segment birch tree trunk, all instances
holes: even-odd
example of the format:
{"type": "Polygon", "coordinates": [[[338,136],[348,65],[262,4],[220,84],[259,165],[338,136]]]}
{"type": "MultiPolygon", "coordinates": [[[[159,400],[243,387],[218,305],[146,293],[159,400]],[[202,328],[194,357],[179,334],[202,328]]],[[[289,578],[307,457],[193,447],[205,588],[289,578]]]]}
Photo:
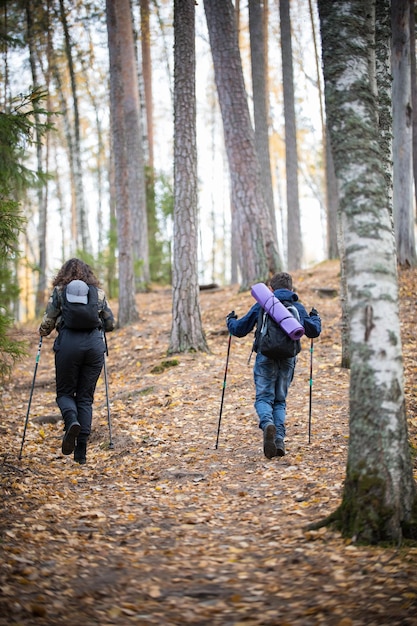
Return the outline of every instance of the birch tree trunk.
{"type": "Polygon", "coordinates": [[[195,55],[195,0],[174,0],[174,188],[174,240],[172,324],[169,353],[192,351],[209,351],[202,329],[199,300],[198,267],[198,224],[197,201],[197,157],[196,134],[195,55]]]}
{"type": "Polygon", "coordinates": [[[416,35],[415,31],[416,27],[415,14],[415,0],[409,0],[410,22],[410,35],[411,87],[412,117],[412,155],[413,171],[414,193],[414,205],[417,206],[417,82],[416,59],[416,35]]]}
{"type": "Polygon", "coordinates": [[[392,74],[393,78],[392,87],[393,127],[393,208],[398,260],[401,266],[414,267],[417,261],[416,255],[414,229],[414,215],[412,185],[412,117],[411,84],[410,35],[409,0],[395,0],[392,4],[392,74]]]}
{"type": "Polygon", "coordinates": [[[266,280],[272,274],[281,268],[280,256],[273,236],[267,207],[262,192],[259,166],[255,148],[254,132],[251,124],[239,50],[234,10],[231,0],[204,0],[204,5],[214,66],[215,78],[222,116],[226,150],[228,158],[231,180],[231,202],[236,214],[236,227],[238,238],[239,267],[241,274],[241,290],[249,289],[253,283],[266,280]]]}
{"type": "Polygon", "coordinates": [[[347,467],[342,502],[338,509],[325,523],[335,522],[344,535],[369,543],[388,541],[396,542],[417,528],[413,513],[415,505],[415,488],[409,448],[404,399],[403,365],[399,318],[395,243],[392,231],[390,197],[387,193],[385,155],[380,149],[375,58],[375,0],[365,3],[360,0],[319,0],[327,117],[338,183],[345,253],[351,358],[349,444],[347,467]]]}
{"type": "Polygon", "coordinates": [[[120,13],[127,12],[130,17],[130,7],[129,0],[121,0],[116,3],[111,0],[106,0],[106,14],[109,50],[110,74],[110,97],[112,144],[114,160],[116,206],[117,220],[119,261],[119,303],[118,324],[121,328],[138,319],[138,314],[135,301],[135,288],[132,217],[129,199],[128,151],[126,134],[128,130],[126,123],[125,111],[123,99],[124,93],[124,75],[122,69],[123,56],[120,49],[125,45],[126,37],[131,37],[131,23],[127,25],[128,33],[125,29],[127,23],[120,19],[120,13]]]}

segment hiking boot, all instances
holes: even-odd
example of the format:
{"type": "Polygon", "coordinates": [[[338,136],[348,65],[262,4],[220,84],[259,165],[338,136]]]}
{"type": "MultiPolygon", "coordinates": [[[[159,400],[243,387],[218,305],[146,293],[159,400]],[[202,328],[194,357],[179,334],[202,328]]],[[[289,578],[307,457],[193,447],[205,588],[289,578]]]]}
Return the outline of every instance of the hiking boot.
{"type": "Polygon", "coordinates": [[[67,416],[64,417],[65,427],[65,432],[62,443],[62,453],[65,455],[69,455],[74,451],[75,443],[77,437],[80,431],[81,426],[74,411],[67,416]]]}
{"type": "Polygon", "coordinates": [[[264,430],[264,453],[267,458],[270,459],[277,456],[277,451],[275,443],[276,428],[274,424],[270,423],[264,430]]]}
{"type": "Polygon", "coordinates": [[[87,442],[85,441],[77,441],[76,445],[74,449],[74,461],[80,464],[86,464],[86,456],[87,442]]]}
{"type": "Polygon", "coordinates": [[[276,446],[277,456],[281,457],[285,456],[285,447],[284,440],[282,439],[277,439],[275,443],[276,446]]]}

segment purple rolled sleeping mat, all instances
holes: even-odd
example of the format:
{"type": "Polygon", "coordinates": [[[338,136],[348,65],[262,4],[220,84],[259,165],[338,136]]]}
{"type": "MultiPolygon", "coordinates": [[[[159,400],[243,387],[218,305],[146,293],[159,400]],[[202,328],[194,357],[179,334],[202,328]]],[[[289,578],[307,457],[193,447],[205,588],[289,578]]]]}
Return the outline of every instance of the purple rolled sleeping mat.
{"type": "Polygon", "coordinates": [[[296,340],[301,338],[304,334],[304,328],[296,318],[291,313],[274,295],[264,283],[257,283],[251,287],[251,294],[268,314],[278,323],[291,339],[296,340]]]}

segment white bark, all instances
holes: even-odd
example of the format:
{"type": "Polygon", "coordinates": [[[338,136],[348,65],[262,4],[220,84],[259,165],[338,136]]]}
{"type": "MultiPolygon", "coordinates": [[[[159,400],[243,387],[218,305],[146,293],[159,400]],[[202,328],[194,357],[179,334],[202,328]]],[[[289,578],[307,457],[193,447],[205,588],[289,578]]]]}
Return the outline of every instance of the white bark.
{"type": "Polygon", "coordinates": [[[359,0],[346,0],[335,5],[331,0],[319,0],[322,33],[327,115],[339,191],[342,231],[344,240],[351,361],[350,404],[350,434],[347,473],[341,510],[343,532],[371,541],[398,540],[401,536],[403,524],[410,521],[414,499],[414,486],[408,441],[404,399],[403,365],[398,305],[398,292],[395,243],[391,223],[391,200],[387,184],[387,151],[381,151],[374,49],[375,41],[375,2],[364,4],[359,0]]]}

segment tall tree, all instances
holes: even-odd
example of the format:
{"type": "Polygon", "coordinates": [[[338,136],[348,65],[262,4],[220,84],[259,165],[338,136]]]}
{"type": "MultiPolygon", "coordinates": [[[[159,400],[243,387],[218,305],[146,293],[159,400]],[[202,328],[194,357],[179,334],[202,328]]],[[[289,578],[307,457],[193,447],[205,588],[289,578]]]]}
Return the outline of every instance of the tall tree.
{"type": "Polygon", "coordinates": [[[70,78],[73,112],[73,122],[72,126],[73,138],[73,158],[74,172],[75,194],[75,201],[77,221],[77,245],[84,251],[91,253],[92,247],[85,201],[81,142],[80,128],[79,101],[76,76],[76,71],[74,65],[73,43],[70,32],[64,0],[59,0],[59,14],[64,33],[65,49],[66,56],[70,78]]]}
{"type": "MultiPolygon", "coordinates": [[[[334,522],[345,536],[372,543],[387,541],[398,542],[402,536],[416,531],[416,494],[409,448],[404,400],[404,385],[401,340],[398,310],[398,292],[395,243],[391,226],[391,202],[386,183],[386,153],[381,149],[375,52],[376,40],[375,0],[365,4],[360,0],[319,0],[327,120],[338,183],[346,266],[351,364],[349,415],[349,446],[346,474],[341,505],[324,523],[334,522]]],[[[390,0],[379,0],[379,20],[389,9],[390,0]]]]}
{"type": "Polygon", "coordinates": [[[30,146],[48,130],[49,126],[44,120],[47,112],[40,106],[45,95],[37,90],[12,102],[0,116],[0,149],[1,157],[0,178],[0,290],[1,296],[0,319],[0,381],[9,374],[15,361],[25,354],[25,343],[16,339],[11,332],[16,317],[14,308],[19,294],[18,278],[16,270],[19,253],[19,235],[23,230],[25,221],[19,201],[25,190],[40,183],[41,172],[30,170],[23,164],[26,150],[30,146]]]}
{"type": "Polygon", "coordinates": [[[96,146],[93,151],[94,157],[90,170],[96,179],[95,186],[97,190],[97,229],[96,238],[99,263],[102,262],[102,257],[105,245],[105,223],[103,211],[105,204],[105,185],[108,167],[107,158],[107,141],[106,126],[101,117],[100,106],[101,94],[96,92],[95,85],[92,85],[88,75],[89,68],[94,67],[97,79],[103,81],[107,80],[107,74],[101,73],[101,68],[97,67],[97,61],[93,39],[94,30],[88,21],[84,26],[89,41],[89,45],[87,55],[82,51],[78,52],[77,59],[82,69],[80,73],[82,82],[85,86],[86,93],[92,108],[95,123],[93,134],[96,140],[96,146]]]}
{"type": "Polygon", "coordinates": [[[149,0],[140,0],[141,43],[142,57],[142,71],[144,87],[146,115],[146,125],[147,135],[148,153],[147,164],[150,170],[153,171],[154,163],[153,112],[152,66],[150,38],[150,15],[149,0]]]}
{"type": "Polygon", "coordinates": [[[392,74],[393,78],[392,89],[393,125],[393,208],[398,260],[400,265],[414,267],[417,262],[414,231],[414,213],[412,187],[412,127],[411,74],[410,47],[410,15],[409,0],[395,0],[392,4],[392,74]]]}
{"type": "MultiPolygon", "coordinates": [[[[118,2],[116,12],[119,17],[121,27],[124,33],[124,41],[120,48],[123,89],[123,95],[122,100],[125,130],[126,149],[128,154],[128,193],[133,232],[133,251],[135,262],[135,277],[137,289],[142,289],[149,281],[149,257],[146,200],[145,171],[142,121],[140,111],[140,103],[137,60],[133,35],[133,22],[131,10],[126,14],[119,13],[119,4],[118,2]]],[[[131,4],[122,0],[121,4],[126,6],[131,4]]]]}
{"type": "Polygon", "coordinates": [[[125,79],[127,75],[122,66],[124,57],[122,50],[126,43],[132,41],[132,26],[129,0],[119,0],[115,2],[111,0],[106,0],[107,27],[109,48],[111,127],[115,177],[115,184],[119,261],[119,305],[118,322],[119,326],[125,326],[139,318],[135,300],[135,287],[132,215],[130,202],[129,175],[128,161],[131,156],[128,149],[129,141],[127,134],[131,130],[126,123],[126,114],[125,103],[129,104],[129,95],[126,91],[125,79]]]}
{"type": "Polygon", "coordinates": [[[309,8],[315,64],[317,79],[317,86],[319,95],[320,117],[322,136],[325,188],[326,206],[327,228],[327,255],[329,259],[335,259],[339,257],[338,244],[338,198],[337,185],[332,154],[328,134],[326,128],[323,97],[320,65],[320,61],[312,0],[309,0],[309,8]]]}
{"type": "Polygon", "coordinates": [[[198,268],[198,236],[196,114],[195,75],[196,66],[195,53],[195,0],[174,0],[174,238],[172,324],[169,351],[171,353],[190,351],[207,351],[208,347],[202,328],[199,301],[198,268]]]}
{"type": "Polygon", "coordinates": [[[413,170],[414,192],[414,202],[417,207],[417,82],[416,59],[416,32],[415,34],[416,25],[415,14],[416,8],[414,0],[409,0],[410,20],[410,58],[411,80],[411,92],[412,114],[412,155],[413,170]]]}
{"type": "Polygon", "coordinates": [[[266,48],[267,32],[264,22],[264,8],[261,0],[249,0],[249,23],[251,58],[252,93],[253,97],[255,140],[256,151],[260,167],[260,174],[263,194],[268,208],[272,234],[275,238],[276,247],[278,248],[277,225],[275,211],[271,170],[269,143],[268,105],[267,106],[268,82],[268,66],[265,54],[266,48]]]}
{"type": "Polygon", "coordinates": [[[286,168],[287,225],[287,263],[290,270],[301,268],[302,256],[302,245],[299,198],[298,176],[297,134],[296,127],[295,104],[293,72],[290,12],[289,0],[279,0],[280,14],[281,38],[282,68],[284,103],[285,133],[286,168]]]}
{"type": "Polygon", "coordinates": [[[156,211],[154,156],[153,100],[152,75],[151,41],[150,38],[150,11],[149,0],[140,0],[140,18],[142,71],[145,107],[146,119],[146,126],[147,148],[145,174],[146,188],[147,220],[149,255],[149,277],[151,281],[156,279],[160,276],[161,264],[161,242],[157,235],[158,227],[158,221],[156,211]]]}
{"type": "Polygon", "coordinates": [[[271,226],[268,210],[262,192],[259,166],[255,146],[254,134],[250,118],[239,51],[234,9],[231,0],[204,0],[204,5],[214,66],[215,78],[222,116],[225,141],[231,179],[231,202],[236,220],[231,227],[236,229],[239,240],[239,266],[241,274],[241,289],[247,289],[255,282],[266,280],[269,275],[281,267],[281,261],[271,226]]]}
{"type": "MultiPolygon", "coordinates": [[[[44,306],[47,283],[46,275],[47,255],[46,237],[47,233],[47,186],[39,185],[37,190],[38,210],[39,219],[38,222],[38,248],[39,252],[37,265],[38,275],[35,310],[36,315],[40,315],[44,306]]],[[[33,84],[37,88],[41,83],[39,78],[38,63],[36,52],[40,37],[39,28],[35,28],[35,21],[33,13],[34,8],[41,12],[40,17],[40,23],[42,26],[42,30],[46,31],[48,38],[50,29],[48,12],[43,13],[43,4],[36,5],[31,1],[25,0],[26,26],[27,26],[26,39],[29,50],[29,58],[33,84]]],[[[39,174],[42,175],[44,168],[43,157],[43,146],[39,132],[40,124],[39,114],[35,111],[35,127],[37,129],[36,147],[37,169],[39,174]]]]}

